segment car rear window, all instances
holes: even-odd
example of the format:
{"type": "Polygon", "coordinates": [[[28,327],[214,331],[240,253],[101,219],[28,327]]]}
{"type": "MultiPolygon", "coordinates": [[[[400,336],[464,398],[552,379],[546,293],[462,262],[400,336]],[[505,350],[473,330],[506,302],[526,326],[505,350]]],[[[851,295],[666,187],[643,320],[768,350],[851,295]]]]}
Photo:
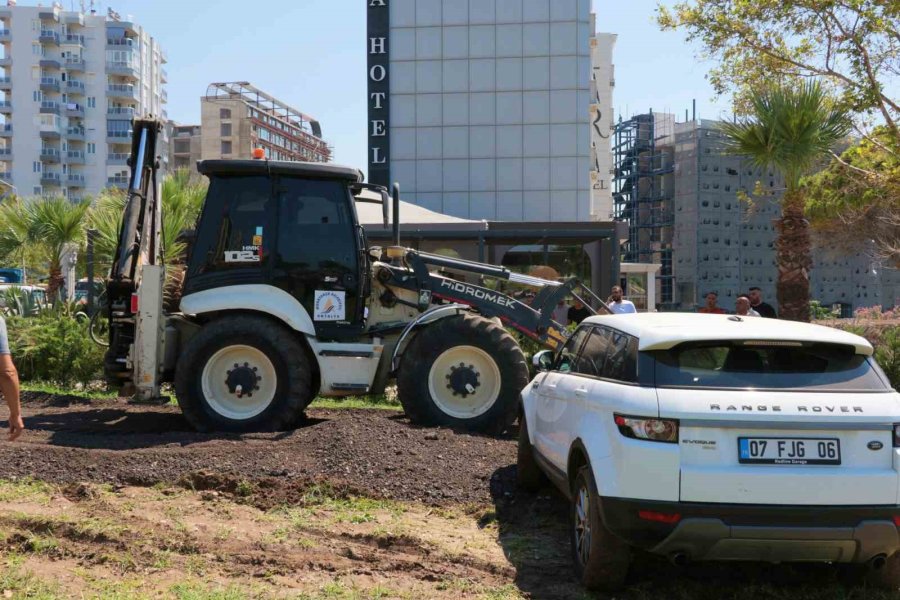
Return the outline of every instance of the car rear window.
{"type": "Polygon", "coordinates": [[[856,353],[854,347],[835,344],[784,342],[725,341],[681,344],[669,350],[649,352],[655,360],[656,386],[661,387],[795,389],[799,390],[882,391],[891,390],[885,378],[873,359],[856,353]]]}

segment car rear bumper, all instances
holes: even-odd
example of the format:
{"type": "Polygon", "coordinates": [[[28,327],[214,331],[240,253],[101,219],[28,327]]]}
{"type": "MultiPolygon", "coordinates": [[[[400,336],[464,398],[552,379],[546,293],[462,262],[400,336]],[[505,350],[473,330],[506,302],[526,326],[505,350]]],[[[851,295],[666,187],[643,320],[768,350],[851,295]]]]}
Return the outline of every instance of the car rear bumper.
{"type": "Polygon", "coordinates": [[[605,497],[601,501],[604,522],[607,528],[628,542],[657,554],[672,556],[680,555],[689,560],[740,560],[778,562],[785,561],[802,561],[864,563],[878,556],[890,556],[900,549],[900,535],[893,519],[900,514],[900,506],[783,506],[687,503],[647,501],[605,497]],[[639,511],[649,511],[663,515],[681,515],[677,523],[666,523],[639,517],[639,511]]]}

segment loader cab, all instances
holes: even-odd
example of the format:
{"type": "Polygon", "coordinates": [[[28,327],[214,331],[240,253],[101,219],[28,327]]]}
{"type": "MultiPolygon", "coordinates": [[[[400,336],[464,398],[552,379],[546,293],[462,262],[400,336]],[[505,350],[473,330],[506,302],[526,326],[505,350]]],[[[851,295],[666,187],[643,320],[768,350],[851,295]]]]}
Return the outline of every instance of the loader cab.
{"type": "Polygon", "coordinates": [[[205,290],[250,284],[272,285],[289,293],[300,302],[312,319],[319,338],[340,340],[358,335],[364,328],[364,299],[368,280],[364,238],[358,220],[350,187],[363,179],[359,170],[332,165],[256,160],[210,160],[198,162],[198,170],[209,178],[209,187],[197,228],[196,238],[188,259],[188,269],[184,289],[185,295],[205,290]]]}

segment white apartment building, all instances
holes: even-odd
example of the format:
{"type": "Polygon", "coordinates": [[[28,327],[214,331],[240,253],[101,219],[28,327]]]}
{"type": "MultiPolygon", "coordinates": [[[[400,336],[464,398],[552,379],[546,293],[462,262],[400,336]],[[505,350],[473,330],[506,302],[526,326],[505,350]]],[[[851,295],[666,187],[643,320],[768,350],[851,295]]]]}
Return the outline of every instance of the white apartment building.
{"type": "MultiPolygon", "coordinates": [[[[13,185],[18,195],[61,195],[74,200],[93,195],[110,186],[127,187],[128,180],[127,159],[131,149],[130,129],[133,116],[154,116],[166,119],[165,56],[158,43],[138,25],[110,10],[107,15],[64,10],[58,1],[51,6],[20,6],[0,6],[0,44],[3,48],[0,67],[0,177],[6,194],[13,185]]],[[[164,163],[169,160],[166,148],[159,148],[164,163]]]]}
{"type": "Polygon", "coordinates": [[[612,187],[613,161],[611,143],[615,125],[613,115],[613,89],[615,85],[614,68],[612,60],[614,46],[617,35],[608,33],[596,33],[591,40],[591,62],[592,66],[591,89],[592,102],[590,107],[591,137],[591,170],[590,174],[591,192],[591,220],[606,221],[613,220],[613,206],[612,187]]]}

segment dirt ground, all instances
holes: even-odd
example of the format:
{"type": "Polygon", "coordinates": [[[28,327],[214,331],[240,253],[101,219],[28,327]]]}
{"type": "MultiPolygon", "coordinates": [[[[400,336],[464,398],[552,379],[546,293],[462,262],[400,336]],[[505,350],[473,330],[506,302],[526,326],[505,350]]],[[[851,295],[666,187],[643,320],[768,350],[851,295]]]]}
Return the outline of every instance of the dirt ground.
{"type": "MultiPolygon", "coordinates": [[[[515,490],[515,441],[412,427],[398,411],[310,409],[306,425],[291,433],[242,435],[198,434],[190,430],[175,407],[139,407],[116,402],[26,393],[24,412],[27,431],[20,444],[0,443],[0,595],[16,598],[269,598],[411,598],[560,599],[592,597],[573,582],[566,529],[567,503],[552,489],[529,495],[515,490]]],[[[896,596],[863,588],[842,586],[828,566],[697,565],[680,570],[654,557],[638,555],[628,587],[617,599],[882,599],[896,596]]]]}

